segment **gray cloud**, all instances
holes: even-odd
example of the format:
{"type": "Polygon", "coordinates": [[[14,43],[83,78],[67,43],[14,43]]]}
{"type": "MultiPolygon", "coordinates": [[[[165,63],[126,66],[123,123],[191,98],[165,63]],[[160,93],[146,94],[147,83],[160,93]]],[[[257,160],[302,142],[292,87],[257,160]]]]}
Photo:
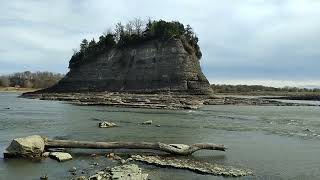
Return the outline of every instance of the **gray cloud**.
{"type": "Polygon", "coordinates": [[[214,83],[223,80],[258,79],[262,81],[272,79],[292,81],[299,80],[313,80],[318,83],[320,73],[317,69],[320,65],[319,59],[320,55],[320,21],[317,20],[320,15],[320,2],[316,0],[267,0],[247,0],[239,1],[227,0],[223,1],[213,0],[194,1],[190,0],[170,0],[154,1],[144,0],[136,1],[124,0],[112,1],[96,0],[86,1],[66,0],[44,1],[30,0],[26,1],[13,0],[1,2],[0,10],[0,37],[1,41],[0,54],[0,74],[26,70],[45,70],[61,72],[66,72],[68,61],[72,53],[72,48],[77,48],[81,39],[97,37],[104,31],[119,21],[126,21],[135,17],[171,20],[178,20],[193,27],[200,39],[200,45],[203,52],[202,65],[204,71],[210,81],[214,83]]]}

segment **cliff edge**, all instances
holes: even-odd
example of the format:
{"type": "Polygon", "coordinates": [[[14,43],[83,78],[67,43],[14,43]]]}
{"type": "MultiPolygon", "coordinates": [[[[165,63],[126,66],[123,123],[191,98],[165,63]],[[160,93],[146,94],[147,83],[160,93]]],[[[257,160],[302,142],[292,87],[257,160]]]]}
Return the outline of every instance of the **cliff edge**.
{"type": "Polygon", "coordinates": [[[165,92],[176,92],[192,94],[210,94],[212,91],[208,81],[201,70],[199,59],[196,55],[194,49],[184,41],[183,37],[166,40],[150,40],[135,46],[121,49],[114,48],[97,56],[92,62],[87,63],[73,67],[59,83],[48,89],[42,90],[45,92],[95,92],[110,91],[123,92],[142,93],[165,92]]]}

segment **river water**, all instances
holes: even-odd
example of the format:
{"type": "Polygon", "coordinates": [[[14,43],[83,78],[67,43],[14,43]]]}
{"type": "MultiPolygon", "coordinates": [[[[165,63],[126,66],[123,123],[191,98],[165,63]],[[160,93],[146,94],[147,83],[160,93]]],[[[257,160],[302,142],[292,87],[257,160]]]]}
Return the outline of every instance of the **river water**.
{"type": "MultiPolygon", "coordinates": [[[[239,179],[319,179],[320,175],[320,107],[304,106],[290,107],[268,106],[206,106],[198,110],[159,110],[122,108],[98,106],[77,106],[62,102],[34,100],[30,99],[16,98],[20,94],[10,93],[0,93],[0,149],[2,153],[13,138],[36,134],[58,139],[90,140],[97,141],[142,141],[189,144],[202,142],[219,143],[224,144],[229,148],[227,152],[203,151],[197,152],[190,158],[230,166],[252,169],[256,175],[239,179]],[[97,127],[99,120],[105,120],[117,123],[120,127],[105,129],[101,129],[97,127]],[[149,126],[138,125],[147,120],[153,120],[153,125],[149,126]]],[[[26,180],[37,179],[42,175],[47,174],[50,179],[69,179],[73,176],[67,170],[74,166],[88,173],[97,169],[117,164],[103,157],[97,158],[90,157],[89,153],[97,153],[97,150],[71,150],[74,160],[60,163],[50,159],[39,161],[31,161],[14,159],[6,160],[0,154],[0,179],[22,179],[26,180]],[[92,167],[92,162],[97,162],[99,167],[92,167]]],[[[189,171],[155,167],[138,163],[153,179],[225,179],[222,177],[197,174],[189,171]]],[[[98,153],[108,153],[112,150],[102,150],[98,153]]]]}

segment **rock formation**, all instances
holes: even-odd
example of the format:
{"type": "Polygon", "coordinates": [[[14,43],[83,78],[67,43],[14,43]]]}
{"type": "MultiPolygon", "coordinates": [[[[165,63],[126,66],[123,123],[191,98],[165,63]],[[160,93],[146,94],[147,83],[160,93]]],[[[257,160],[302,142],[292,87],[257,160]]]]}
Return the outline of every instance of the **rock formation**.
{"type": "Polygon", "coordinates": [[[33,157],[31,158],[37,157],[41,157],[41,155],[44,150],[45,145],[45,141],[41,136],[37,135],[32,135],[34,136],[30,136],[21,138],[17,138],[13,140],[7,148],[5,154],[4,152],[4,157],[33,157]]]}
{"type": "Polygon", "coordinates": [[[202,72],[199,61],[202,55],[198,42],[198,38],[189,25],[185,26],[177,21],[167,22],[162,20],[156,21],[149,20],[142,30],[140,28],[132,29],[126,29],[125,27],[130,27],[130,23],[125,26],[118,23],[114,31],[100,36],[98,43],[93,39],[89,42],[84,38],[80,45],[80,50],[75,52],[71,58],[69,64],[70,70],[62,80],[52,87],[35,92],[22,94],[22,97],[35,98],[46,100],[57,100],[68,101],[83,105],[106,105],[128,107],[159,108],[168,109],[192,109],[200,107],[205,99],[212,98],[212,90],[208,81],[202,72]]]}
{"type": "Polygon", "coordinates": [[[152,155],[148,156],[140,155],[132,155],[131,157],[133,160],[142,162],[162,167],[169,167],[181,169],[185,169],[199,173],[204,174],[209,174],[222,176],[229,177],[233,177],[248,176],[253,175],[252,171],[248,169],[243,169],[237,168],[230,166],[226,166],[215,164],[210,163],[208,162],[195,160],[193,159],[187,159],[179,158],[171,156],[164,156],[152,155]]]}
{"type": "Polygon", "coordinates": [[[101,54],[94,60],[80,65],[76,67],[71,68],[65,77],[59,83],[52,87],[43,91],[44,92],[97,92],[110,91],[140,93],[167,92],[177,92],[191,94],[211,94],[211,89],[208,81],[201,70],[199,59],[194,51],[183,38],[175,38],[166,41],[160,40],[150,40],[138,45],[120,49],[114,48],[101,54]]]}

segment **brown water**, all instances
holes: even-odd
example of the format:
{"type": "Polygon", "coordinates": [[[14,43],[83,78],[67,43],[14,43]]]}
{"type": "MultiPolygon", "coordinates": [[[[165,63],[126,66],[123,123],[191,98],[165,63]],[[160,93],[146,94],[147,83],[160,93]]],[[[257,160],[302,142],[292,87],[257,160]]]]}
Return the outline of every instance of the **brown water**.
{"type": "MultiPolygon", "coordinates": [[[[51,138],[102,141],[142,141],[191,144],[201,142],[220,143],[224,144],[230,149],[226,152],[201,151],[194,154],[191,158],[220,164],[252,169],[256,175],[239,179],[319,179],[320,175],[320,107],[313,107],[301,106],[297,107],[257,106],[206,106],[199,110],[182,110],[178,111],[168,110],[134,109],[97,106],[76,106],[60,102],[36,100],[17,98],[18,94],[8,93],[0,93],[0,149],[1,153],[13,138],[35,134],[45,135],[51,138]],[[97,128],[98,119],[107,120],[117,123],[120,127],[107,129],[101,129],[97,128]],[[153,120],[153,126],[141,126],[140,123],[147,120],[153,120]],[[162,127],[155,127],[158,123],[162,127]]],[[[97,158],[88,157],[90,153],[97,152],[97,150],[71,150],[74,160],[62,163],[49,159],[41,161],[32,162],[24,160],[8,160],[0,159],[0,179],[27,179],[37,179],[44,174],[48,174],[49,179],[69,179],[73,176],[67,170],[74,166],[89,173],[93,173],[97,169],[117,164],[103,157],[97,158]],[[99,167],[93,167],[89,165],[94,162],[99,162],[99,167]]],[[[222,177],[197,174],[189,171],[155,167],[138,163],[150,175],[151,179],[225,179],[222,177]]],[[[98,151],[104,154],[111,151],[98,151]]]]}

